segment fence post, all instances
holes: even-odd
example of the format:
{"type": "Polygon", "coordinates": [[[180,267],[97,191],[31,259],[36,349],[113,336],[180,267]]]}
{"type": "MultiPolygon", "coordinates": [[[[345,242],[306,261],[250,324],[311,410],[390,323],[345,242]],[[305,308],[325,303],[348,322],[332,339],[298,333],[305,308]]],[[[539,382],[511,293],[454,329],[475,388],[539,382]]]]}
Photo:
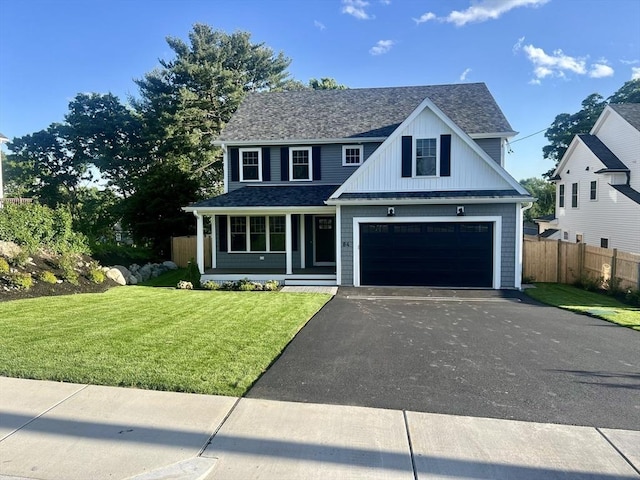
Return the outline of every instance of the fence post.
{"type": "Polygon", "coordinates": [[[617,272],[617,248],[613,248],[613,256],[611,262],[611,274],[610,272],[611,278],[610,285],[611,285],[615,284],[615,280],[617,272]]]}
{"type": "Polygon", "coordinates": [[[560,283],[561,255],[561,241],[559,238],[557,241],[557,252],[556,273],[556,283],[560,283]]]}
{"type": "Polygon", "coordinates": [[[585,242],[584,244],[582,241],[579,245],[579,276],[578,278],[580,279],[585,277],[584,266],[585,262],[586,246],[585,242]]]}

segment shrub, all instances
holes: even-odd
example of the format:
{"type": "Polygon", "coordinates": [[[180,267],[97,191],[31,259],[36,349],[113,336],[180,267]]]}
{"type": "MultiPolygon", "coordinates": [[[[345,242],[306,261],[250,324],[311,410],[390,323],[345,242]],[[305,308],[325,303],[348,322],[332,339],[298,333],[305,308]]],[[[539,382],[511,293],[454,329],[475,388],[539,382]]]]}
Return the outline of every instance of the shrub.
{"type": "Polygon", "coordinates": [[[55,253],[71,252],[78,253],[89,253],[86,236],[72,230],[72,220],[70,212],[62,207],[54,209],[36,203],[21,205],[15,205],[9,204],[0,209],[0,238],[6,241],[11,241],[25,248],[28,253],[33,253],[43,248],[55,253]]]}
{"type": "Polygon", "coordinates": [[[279,282],[275,280],[270,280],[264,283],[263,289],[266,291],[274,291],[278,290],[279,284],[279,282]]]}
{"type": "Polygon", "coordinates": [[[93,243],[90,248],[92,253],[92,257],[103,265],[127,265],[136,264],[143,265],[154,259],[152,251],[149,248],[137,246],[124,245],[112,243],[93,243]]]}
{"type": "Polygon", "coordinates": [[[604,281],[604,277],[592,277],[588,275],[582,275],[572,284],[577,287],[588,291],[595,292],[601,290],[603,286],[604,281]]]}
{"type": "Polygon", "coordinates": [[[187,281],[182,280],[180,281],[179,281],[176,287],[178,289],[192,290],[193,289],[193,285],[192,283],[187,281]]]}
{"type": "Polygon", "coordinates": [[[42,271],[38,276],[38,280],[43,281],[41,282],[52,284],[56,284],[58,280],[54,273],[50,271],[42,271]]]}
{"type": "Polygon", "coordinates": [[[200,288],[201,284],[200,280],[201,278],[201,274],[198,266],[195,259],[191,258],[191,259],[188,263],[186,275],[187,277],[187,281],[191,283],[195,288],[200,288]]]}
{"type": "Polygon", "coordinates": [[[74,285],[79,285],[79,276],[77,270],[76,272],[77,259],[76,255],[67,253],[60,256],[58,260],[58,266],[62,271],[62,279],[74,285]]]}
{"type": "Polygon", "coordinates": [[[101,284],[105,281],[106,277],[105,272],[96,264],[92,265],[91,264],[87,273],[87,278],[92,282],[96,284],[101,284]]]}
{"type": "Polygon", "coordinates": [[[624,297],[624,301],[629,304],[635,306],[640,306],[640,290],[635,290],[629,289],[626,293],[624,297]]]}
{"type": "Polygon", "coordinates": [[[0,274],[7,273],[10,271],[10,268],[8,263],[7,260],[1,257],[0,258],[0,274]]]}
{"type": "Polygon", "coordinates": [[[212,290],[210,291],[219,290],[221,286],[216,282],[214,281],[207,281],[203,283],[202,283],[201,287],[206,290],[212,290]]]}
{"type": "Polygon", "coordinates": [[[19,251],[15,256],[10,259],[10,262],[13,266],[23,268],[28,264],[29,260],[29,257],[28,253],[24,250],[19,251]]]}
{"type": "Polygon", "coordinates": [[[33,286],[33,280],[30,273],[24,273],[18,272],[11,275],[10,279],[10,283],[16,287],[27,290],[33,286]]]}

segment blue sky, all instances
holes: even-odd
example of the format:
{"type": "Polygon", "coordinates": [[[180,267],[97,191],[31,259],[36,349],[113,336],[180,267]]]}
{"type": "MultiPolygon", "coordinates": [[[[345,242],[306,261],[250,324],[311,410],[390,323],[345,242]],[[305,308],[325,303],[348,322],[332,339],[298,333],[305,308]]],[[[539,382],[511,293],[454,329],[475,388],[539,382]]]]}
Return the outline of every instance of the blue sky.
{"type": "Polygon", "coordinates": [[[640,0],[225,0],[0,0],[0,131],[10,138],[31,133],[63,120],[69,101],[79,92],[115,93],[124,101],[138,92],[133,81],[158,65],[158,59],[169,59],[173,56],[164,38],[171,36],[185,39],[194,23],[205,23],[227,32],[239,30],[251,32],[253,42],[261,42],[293,59],[289,69],[293,78],[306,82],[311,78],[332,77],[351,88],[474,82],[486,82],[518,136],[513,139],[506,169],[517,179],[540,175],[554,165],[542,158],[542,147],[548,143],[542,133],[559,113],[579,111],[581,101],[592,92],[608,97],[631,78],[640,78],[640,0]]]}

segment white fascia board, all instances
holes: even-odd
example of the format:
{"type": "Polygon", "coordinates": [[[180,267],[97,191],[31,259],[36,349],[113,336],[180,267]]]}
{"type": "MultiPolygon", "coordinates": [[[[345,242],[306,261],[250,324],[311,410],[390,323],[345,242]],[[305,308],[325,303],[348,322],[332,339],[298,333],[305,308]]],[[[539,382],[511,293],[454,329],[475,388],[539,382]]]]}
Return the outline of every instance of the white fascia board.
{"type": "Polygon", "coordinates": [[[328,144],[356,144],[384,142],[388,137],[352,137],[350,138],[333,138],[311,139],[290,139],[268,140],[259,140],[261,139],[242,141],[213,141],[213,145],[219,146],[223,145],[230,146],[235,146],[239,147],[244,146],[254,146],[258,145],[263,146],[268,146],[277,145],[288,146],[328,144]]]}
{"type": "Polygon", "coordinates": [[[530,202],[536,200],[532,197],[500,197],[496,198],[490,197],[448,197],[444,198],[424,199],[417,198],[393,199],[330,199],[325,203],[328,205],[337,205],[341,206],[358,205],[393,205],[440,204],[476,204],[515,203],[530,202]]]}
{"type": "Polygon", "coordinates": [[[192,207],[189,206],[181,208],[186,212],[196,212],[200,215],[220,215],[224,214],[233,215],[258,215],[281,214],[289,213],[320,214],[330,214],[336,211],[335,206],[303,206],[269,207],[262,206],[260,207],[192,207]]]}
{"type": "Polygon", "coordinates": [[[601,164],[604,166],[606,166],[592,151],[580,138],[578,135],[575,135],[565,153],[559,163],[554,172],[554,176],[558,175],[562,177],[561,172],[567,165],[573,153],[579,144],[583,144],[591,156],[601,164]]]}
{"type": "Polygon", "coordinates": [[[608,118],[612,113],[624,120],[624,118],[620,116],[617,112],[608,105],[607,105],[596,121],[589,133],[593,135],[597,136],[597,133],[605,122],[606,122],[608,118]]]}
{"type": "Polygon", "coordinates": [[[477,133],[469,134],[470,138],[474,139],[499,138],[512,138],[518,135],[521,132],[511,131],[506,132],[482,133],[477,133]]]}
{"type": "Polygon", "coordinates": [[[421,103],[393,132],[383,143],[380,147],[376,149],[364,164],[354,172],[330,198],[330,200],[337,198],[348,189],[351,184],[361,176],[366,175],[368,171],[374,168],[386,144],[395,141],[401,134],[405,126],[413,122],[424,109],[428,108],[471,148],[475,152],[497,173],[511,186],[517,191],[522,194],[528,194],[525,188],[520,185],[506,170],[495,162],[475,141],[454,122],[439,109],[429,98],[425,98],[421,103]]]}

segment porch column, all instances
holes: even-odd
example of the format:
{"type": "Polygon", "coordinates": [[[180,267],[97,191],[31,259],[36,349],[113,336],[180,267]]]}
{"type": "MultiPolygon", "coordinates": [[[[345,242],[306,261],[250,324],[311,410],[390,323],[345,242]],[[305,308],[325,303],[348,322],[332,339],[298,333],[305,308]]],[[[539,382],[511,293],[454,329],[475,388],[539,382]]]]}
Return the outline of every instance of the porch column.
{"type": "Polygon", "coordinates": [[[202,215],[198,214],[198,211],[193,212],[197,219],[197,232],[196,255],[196,259],[197,263],[200,273],[204,273],[204,224],[202,215]]]}
{"type": "Polygon", "coordinates": [[[217,237],[216,230],[215,215],[210,216],[211,226],[211,261],[212,269],[216,269],[216,264],[217,254],[216,256],[217,240],[216,242],[217,237]]]}
{"type": "Polygon", "coordinates": [[[285,234],[286,244],[285,248],[286,252],[286,274],[288,275],[293,274],[293,270],[292,253],[293,249],[292,234],[292,218],[290,213],[287,213],[285,219],[286,217],[286,227],[285,234]]]}
{"type": "Polygon", "coordinates": [[[336,280],[337,285],[341,286],[342,268],[342,242],[341,225],[342,221],[341,214],[341,206],[337,204],[336,209],[335,231],[336,235],[336,280]]]}
{"type": "Polygon", "coordinates": [[[299,247],[300,255],[301,269],[306,269],[306,251],[305,226],[306,214],[300,214],[299,229],[300,227],[300,236],[299,247]]]}

